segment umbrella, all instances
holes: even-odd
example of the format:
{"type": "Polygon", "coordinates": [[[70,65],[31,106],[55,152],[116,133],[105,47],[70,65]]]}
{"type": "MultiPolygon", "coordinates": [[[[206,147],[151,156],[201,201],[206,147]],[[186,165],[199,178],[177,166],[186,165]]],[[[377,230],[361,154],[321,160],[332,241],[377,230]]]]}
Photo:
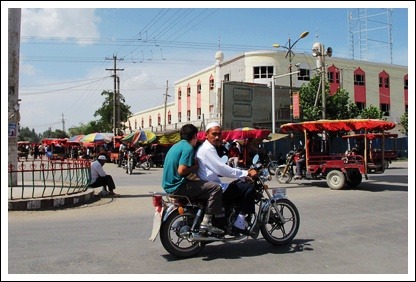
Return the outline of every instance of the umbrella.
{"type": "Polygon", "coordinates": [[[273,133],[270,133],[267,138],[268,139],[264,139],[263,142],[270,142],[275,141],[286,137],[290,134],[273,133]]]}
{"type": "Polygon", "coordinates": [[[144,144],[154,142],[152,141],[156,140],[156,134],[150,131],[138,130],[134,132],[132,132],[121,139],[122,142],[128,142],[133,146],[140,142],[144,144]]]}
{"type": "Polygon", "coordinates": [[[84,136],[84,137],[80,139],[80,142],[101,142],[99,141],[106,142],[111,142],[113,135],[114,137],[113,133],[91,133],[84,136]]]}
{"type": "Polygon", "coordinates": [[[176,129],[175,130],[171,130],[167,131],[159,132],[156,133],[158,143],[164,145],[169,145],[174,144],[180,141],[180,131],[176,129]]]}
{"type": "Polygon", "coordinates": [[[75,135],[71,137],[70,137],[68,141],[75,142],[80,142],[80,140],[85,136],[82,134],[78,135],[75,135]]]}

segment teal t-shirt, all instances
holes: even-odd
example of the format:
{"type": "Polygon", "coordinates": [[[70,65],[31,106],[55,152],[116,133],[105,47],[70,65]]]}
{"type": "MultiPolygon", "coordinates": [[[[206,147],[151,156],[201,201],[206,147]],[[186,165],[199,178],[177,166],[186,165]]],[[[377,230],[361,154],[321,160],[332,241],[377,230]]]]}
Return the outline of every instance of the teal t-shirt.
{"type": "Polygon", "coordinates": [[[180,165],[192,166],[194,161],[194,149],[191,144],[185,140],[181,140],[170,148],[165,158],[163,172],[162,187],[166,193],[171,193],[175,192],[178,188],[185,180],[185,176],[180,176],[177,170],[180,165]]]}

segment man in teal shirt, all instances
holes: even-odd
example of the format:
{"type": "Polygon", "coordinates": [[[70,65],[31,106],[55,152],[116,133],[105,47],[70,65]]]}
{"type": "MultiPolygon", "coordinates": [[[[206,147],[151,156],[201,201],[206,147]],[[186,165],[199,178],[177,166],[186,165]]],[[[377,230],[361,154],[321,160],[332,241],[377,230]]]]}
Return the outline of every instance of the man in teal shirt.
{"type": "Polygon", "coordinates": [[[198,129],[193,124],[185,124],[180,130],[180,134],[181,140],[170,148],[166,156],[164,163],[162,186],[166,193],[186,196],[190,198],[196,198],[207,201],[204,217],[200,226],[200,231],[221,234],[225,232],[211,225],[211,219],[213,214],[220,213],[222,204],[222,191],[221,186],[216,183],[201,180],[193,175],[198,169],[198,164],[194,158],[194,147],[196,146],[198,129]]]}

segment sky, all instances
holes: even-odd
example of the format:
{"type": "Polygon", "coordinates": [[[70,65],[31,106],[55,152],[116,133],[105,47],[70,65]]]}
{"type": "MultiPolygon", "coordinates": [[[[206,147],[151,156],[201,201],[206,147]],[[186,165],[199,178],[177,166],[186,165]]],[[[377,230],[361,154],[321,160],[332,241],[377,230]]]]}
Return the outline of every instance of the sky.
{"type": "MultiPolygon", "coordinates": [[[[141,7],[129,2],[102,2],[106,7],[95,9],[97,2],[85,2],[81,4],[72,2],[61,2],[64,8],[50,8],[50,2],[36,2],[36,9],[29,3],[2,1],[2,82],[7,76],[3,67],[7,61],[6,43],[7,25],[7,7],[22,7],[21,26],[19,88],[21,127],[28,127],[38,133],[42,133],[50,128],[63,130],[98,119],[94,114],[104,101],[103,91],[114,91],[114,65],[120,80],[120,91],[133,113],[164,104],[166,88],[168,84],[168,103],[174,100],[174,82],[186,76],[213,65],[216,51],[222,50],[226,60],[248,51],[263,50],[277,51],[271,46],[275,43],[286,46],[290,37],[293,43],[303,31],[309,31],[309,35],[299,41],[292,50],[299,56],[311,56],[312,45],[317,41],[333,49],[333,57],[350,58],[351,51],[348,31],[350,23],[357,23],[358,9],[346,6],[356,2],[337,2],[337,8],[323,8],[326,3],[318,2],[314,9],[309,2],[296,1],[296,6],[312,8],[290,8],[291,2],[284,3],[256,2],[256,7],[245,6],[247,2],[241,2],[244,8],[234,9],[235,4],[221,1],[221,9],[217,2],[200,2],[203,8],[190,7],[187,2],[158,2],[162,8],[153,8],[155,2],[140,2],[141,7]],[[354,20],[348,21],[349,13],[354,20]]],[[[394,64],[407,66],[409,61],[409,43],[414,57],[414,41],[409,41],[409,34],[414,34],[414,8],[404,2],[383,2],[380,8],[366,10],[372,21],[382,23],[368,24],[369,36],[367,57],[369,61],[390,63],[388,43],[387,14],[385,8],[392,8],[392,56],[394,64]]],[[[3,90],[8,84],[2,83],[3,90]]]]}
{"type": "MultiPolygon", "coordinates": [[[[133,113],[163,105],[168,82],[168,103],[173,101],[174,82],[182,78],[214,64],[214,55],[220,49],[227,60],[248,51],[263,50],[275,50],[273,44],[287,45],[289,37],[294,42],[303,31],[309,31],[309,35],[299,41],[293,49],[296,56],[310,55],[313,44],[318,41],[333,49],[333,57],[349,58],[350,50],[348,13],[357,18],[357,8],[366,8],[369,15],[386,12],[380,8],[393,8],[391,32],[393,46],[392,55],[394,64],[409,66],[410,137],[414,139],[414,98],[415,10],[413,1],[397,1],[357,2],[349,1],[319,2],[288,1],[210,2],[199,1],[185,2],[107,1],[59,2],[59,10],[52,7],[54,2],[32,1],[1,1],[1,45],[2,107],[2,137],[7,127],[7,72],[8,8],[22,8],[19,85],[21,125],[42,133],[49,129],[63,129],[63,122],[66,129],[95,120],[94,113],[102,105],[104,98],[101,94],[103,90],[113,91],[113,72],[109,70],[114,68],[113,56],[117,56],[116,67],[121,70],[116,72],[120,79],[120,91],[133,113]],[[236,2],[240,8],[236,10],[236,2]]],[[[369,61],[389,63],[389,50],[385,44],[377,45],[377,41],[388,42],[387,28],[379,28],[387,23],[385,14],[382,23],[369,26],[373,31],[369,32],[369,50],[367,54],[369,61]]],[[[7,147],[3,146],[2,151],[4,165],[7,147]]],[[[7,175],[2,168],[3,189],[7,175]]],[[[409,157],[413,158],[414,148],[409,147],[409,157]]],[[[2,217],[7,214],[5,203],[2,207],[2,217]]],[[[414,163],[409,161],[409,171],[414,171],[414,163]]],[[[409,196],[411,200],[414,186],[410,185],[409,196]]],[[[374,22],[379,21],[380,17],[373,16],[374,22]]],[[[2,220],[6,229],[8,220],[2,220]]],[[[412,175],[408,182],[415,183],[412,175]]],[[[414,214],[409,213],[409,218],[414,218],[414,214]]]]}

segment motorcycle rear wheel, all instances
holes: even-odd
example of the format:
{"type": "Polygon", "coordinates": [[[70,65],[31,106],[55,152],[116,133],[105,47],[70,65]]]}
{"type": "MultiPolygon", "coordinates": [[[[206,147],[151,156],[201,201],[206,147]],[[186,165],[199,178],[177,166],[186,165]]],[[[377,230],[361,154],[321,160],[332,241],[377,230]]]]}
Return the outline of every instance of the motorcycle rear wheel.
{"type": "Polygon", "coordinates": [[[284,218],[284,222],[282,222],[276,210],[273,205],[270,208],[270,216],[268,222],[262,225],[260,228],[262,236],[264,237],[266,241],[273,245],[279,246],[289,244],[293,240],[297,233],[300,225],[300,218],[298,210],[294,204],[290,200],[286,199],[280,199],[275,202],[277,208],[280,212],[284,218]]]}
{"type": "Polygon", "coordinates": [[[160,239],[163,246],[172,256],[179,258],[187,258],[195,256],[201,252],[205,246],[205,244],[198,242],[191,242],[187,240],[186,235],[189,234],[192,225],[196,215],[194,212],[188,210],[184,212],[181,216],[177,210],[176,210],[162,223],[160,231],[160,239]]]}
{"type": "Polygon", "coordinates": [[[267,166],[268,172],[271,174],[269,175],[274,175],[276,174],[276,170],[278,170],[278,165],[279,165],[277,161],[270,161],[267,166]]]}
{"type": "Polygon", "coordinates": [[[151,165],[149,161],[146,161],[142,163],[141,166],[143,169],[144,170],[149,170],[151,167],[151,165]]]}

